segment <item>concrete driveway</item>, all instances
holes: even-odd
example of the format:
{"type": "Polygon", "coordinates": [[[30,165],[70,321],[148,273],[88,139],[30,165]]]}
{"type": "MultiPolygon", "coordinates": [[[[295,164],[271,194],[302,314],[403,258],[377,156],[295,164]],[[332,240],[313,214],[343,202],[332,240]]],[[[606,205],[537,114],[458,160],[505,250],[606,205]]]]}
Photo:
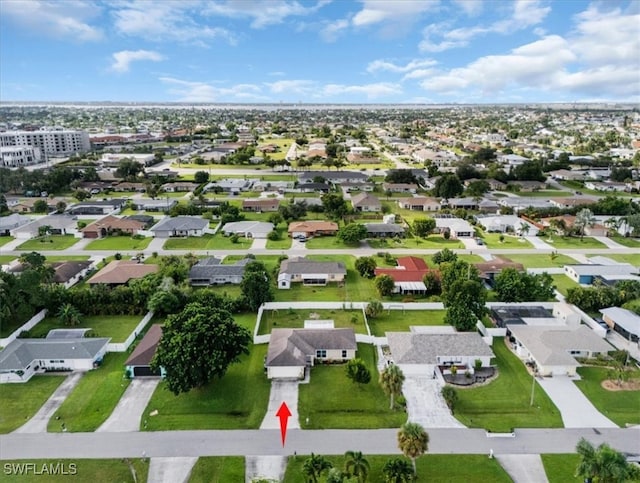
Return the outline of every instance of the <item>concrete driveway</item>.
{"type": "Polygon", "coordinates": [[[100,432],[128,432],[139,431],[140,427],[142,414],[147,406],[152,395],[160,381],[160,378],[137,378],[132,380],[129,386],[120,399],[109,418],[95,431],[100,432]]]}
{"type": "Polygon", "coordinates": [[[538,378],[537,381],[554,403],[561,413],[561,415],[565,428],[616,428],[618,426],[598,411],[577,387],[574,383],[577,378],[570,378],[566,376],[555,376],[544,378],[538,378]]]}
{"type": "Polygon", "coordinates": [[[266,238],[262,239],[258,238],[254,238],[252,244],[251,249],[265,249],[266,247],[267,240],[266,238]]]}
{"type": "Polygon", "coordinates": [[[187,482],[189,478],[194,465],[197,461],[198,457],[159,457],[155,458],[151,458],[148,475],[147,483],[180,483],[187,482]]]}
{"type": "Polygon", "coordinates": [[[271,382],[271,386],[268,410],[262,423],[259,429],[280,429],[279,419],[276,414],[282,403],[286,403],[292,415],[289,419],[287,429],[300,429],[298,410],[298,386],[299,382],[297,380],[273,379],[271,382]]]}
{"type": "Polygon", "coordinates": [[[503,468],[516,483],[547,483],[548,481],[541,458],[539,454],[504,454],[495,456],[503,468]]]}
{"type": "Polygon", "coordinates": [[[76,372],[69,375],[56,390],[31,419],[13,432],[18,433],[46,433],[49,420],[62,404],[66,398],[76,386],[84,373],[82,372],[76,372]]]}
{"type": "Polygon", "coordinates": [[[464,428],[465,426],[454,418],[451,414],[449,409],[441,395],[442,383],[436,379],[407,375],[403,387],[403,394],[406,400],[408,417],[409,421],[417,423],[426,428],[464,428]]]}

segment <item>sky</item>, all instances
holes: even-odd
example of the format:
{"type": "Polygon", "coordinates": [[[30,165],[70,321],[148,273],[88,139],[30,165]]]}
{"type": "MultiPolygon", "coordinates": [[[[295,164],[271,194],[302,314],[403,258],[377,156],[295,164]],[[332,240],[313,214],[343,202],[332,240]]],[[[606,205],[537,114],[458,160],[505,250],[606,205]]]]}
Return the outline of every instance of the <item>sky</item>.
{"type": "Polygon", "coordinates": [[[609,101],[640,102],[640,0],[357,0],[0,0],[0,101],[68,101],[266,103],[482,103],[583,102],[609,101]]]}

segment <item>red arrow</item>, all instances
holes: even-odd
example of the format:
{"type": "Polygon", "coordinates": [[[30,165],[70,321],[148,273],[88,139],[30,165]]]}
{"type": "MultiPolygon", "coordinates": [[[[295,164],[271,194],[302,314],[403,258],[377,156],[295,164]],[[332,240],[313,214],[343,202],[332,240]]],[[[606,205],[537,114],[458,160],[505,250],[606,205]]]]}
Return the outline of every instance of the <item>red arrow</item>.
{"type": "Polygon", "coordinates": [[[283,401],[275,416],[280,419],[280,424],[282,444],[284,448],[285,443],[287,427],[287,423],[288,419],[292,415],[286,403],[283,401]]]}

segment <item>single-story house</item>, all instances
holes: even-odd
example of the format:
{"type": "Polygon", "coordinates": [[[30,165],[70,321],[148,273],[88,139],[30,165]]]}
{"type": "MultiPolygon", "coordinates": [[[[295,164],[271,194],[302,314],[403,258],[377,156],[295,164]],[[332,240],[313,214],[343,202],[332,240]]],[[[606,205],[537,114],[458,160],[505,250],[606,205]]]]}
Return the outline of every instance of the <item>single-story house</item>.
{"type": "Polygon", "coordinates": [[[171,183],[166,183],[161,186],[163,192],[191,192],[195,190],[199,185],[193,182],[169,182],[171,183]]]}
{"type": "Polygon", "coordinates": [[[492,285],[496,275],[498,275],[503,270],[507,268],[513,268],[519,271],[524,271],[524,266],[520,263],[514,262],[508,258],[503,256],[497,256],[491,260],[473,264],[478,269],[480,277],[484,279],[488,283],[492,285]]]}
{"type": "Polygon", "coordinates": [[[274,230],[274,223],[253,221],[241,221],[237,222],[231,222],[224,225],[221,230],[226,237],[235,234],[248,238],[255,238],[262,239],[267,238],[268,234],[274,230]]]}
{"type": "Polygon", "coordinates": [[[154,237],[162,238],[191,236],[202,237],[209,225],[209,221],[200,217],[192,216],[178,216],[172,218],[170,217],[164,218],[150,229],[154,237]]]}
{"type": "Polygon", "coordinates": [[[400,199],[398,201],[399,208],[418,211],[437,211],[441,210],[442,206],[440,202],[435,198],[420,196],[413,196],[415,197],[400,199]]]}
{"type": "Polygon", "coordinates": [[[354,182],[356,183],[348,182],[340,183],[340,188],[345,192],[349,193],[353,191],[372,192],[375,188],[375,184],[370,182],[354,182]]]}
{"type": "Polygon", "coordinates": [[[600,310],[604,320],[610,327],[628,340],[638,343],[640,339],[640,316],[629,310],[617,307],[610,307],[600,310]]]}
{"type": "Polygon", "coordinates": [[[330,282],[343,283],[345,280],[347,271],[345,265],[341,262],[326,262],[309,260],[303,257],[294,257],[282,261],[280,267],[277,282],[279,289],[290,289],[292,283],[298,283],[302,282],[304,286],[311,285],[319,285],[323,286],[330,282]]]}
{"type": "Polygon", "coordinates": [[[77,224],[77,217],[65,214],[52,214],[40,218],[10,230],[10,235],[19,239],[28,239],[38,237],[40,227],[49,226],[49,234],[54,235],[66,235],[70,234],[75,235],[78,233],[77,224]]]}
{"type": "Polygon", "coordinates": [[[309,182],[304,183],[297,184],[297,188],[300,192],[305,193],[317,192],[324,193],[328,193],[332,186],[326,183],[309,182]]]}
{"type": "Polygon", "coordinates": [[[66,212],[72,215],[105,215],[113,213],[117,213],[125,207],[127,200],[122,198],[117,198],[115,199],[90,201],[90,200],[75,204],[67,208],[66,212]]]}
{"type": "Polygon", "coordinates": [[[512,181],[507,184],[510,186],[518,186],[522,192],[532,192],[542,190],[546,188],[546,183],[538,181],[532,180],[528,180],[524,181],[512,181]]]}
{"type": "Polygon", "coordinates": [[[246,265],[254,260],[247,258],[238,261],[234,264],[222,264],[220,259],[213,257],[209,257],[198,261],[190,270],[189,275],[189,283],[193,286],[205,286],[223,284],[239,284],[242,280],[246,265]]]}
{"type": "Polygon", "coordinates": [[[61,201],[67,203],[69,199],[58,197],[54,198],[50,198],[34,197],[38,195],[33,194],[31,198],[21,199],[15,203],[10,203],[8,206],[10,211],[17,213],[33,213],[34,211],[35,203],[40,200],[44,200],[46,202],[48,211],[49,212],[56,210],[57,203],[61,201]]]}
{"type": "Polygon", "coordinates": [[[410,193],[415,194],[418,189],[418,185],[414,183],[388,183],[384,182],[382,186],[384,192],[399,193],[410,193]]]}
{"type": "Polygon", "coordinates": [[[480,360],[483,367],[489,367],[494,354],[491,348],[477,332],[426,333],[408,332],[387,332],[386,334],[393,363],[399,366],[405,375],[413,375],[434,377],[437,370],[455,365],[458,369],[462,366],[471,373],[473,373],[476,360],[480,360]]]}
{"type": "Polygon", "coordinates": [[[344,362],[354,358],[357,350],[357,345],[354,332],[352,328],[326,329],[272,329],[265,364],[268,379],[303,379],[305,375],[305,367],[313,366],[315,362],[333,362],[337,361],[344,362]]]}
{"type": "Polygon", "coordinates": [[[64,261],[62,262],[55,262],[51,264],[54,270],[53,282],[56,283],[63,284],[67,288],[73,285],[85,277],[94,263],[90,261],[64,261]]]}
{"type": "Polygon", "coordinates": [[[245,191],[250,191],[257,179],[229,178],[225,179],[222,179],[210,182],[204,187],[203,192],[216,191],[220,191],[233,194],[238,194],[245,191]]]}
{"type": "Polygon", "coordinates": [[[153,212],[169,212],[174,206],[178,204],[178,200],[174,198],[161,198],[157,199],[134,199],[131,201],[132,205],[135,210],[139,210],[153,212]]]}
{"type": "Polygon", "coordinates": [[[323,177],[328,183],[340,184],[344,182],[349,182],[354,183],[367,181],[368,177],[366,174],[359,172],[343,170],[341,171],[307,171],[300,173],[299,178],[298,177],[300,183],[304,183],[313,182],[314,178],[319,177],[323,177]]]}
{"type": "Polygon", "coordinates": [[[116,234],[122,234],[135,235],[145,228],[145,224],[139,221],[125,218],[121,218],[111,215],[107,215],[106,217],[99,219],[80,230],[84,238],[102,238],[109,235],[116,234]]]}
{"type": "Polygon", "coordinates": [[[475,232],[474,227],[465,220],[458,218],[435,218],[436,226],[436,230],[440,233],[449,232],[452,239],[475,237],[475,232]]]}
{"type": "Polygon", "coordinates": [[[15,229],[28,223],[32,220],[25,216],[16,213],[12,213],[12,214],[4,217],[0,217],[0,236],[8,236],[11,230],[15,229]]]}
{"type": "Polygon", "coordinates": [[[614,265],[579,264],[569,265],[564,265],[564,271],[567,276],[579,284],[592,284],[595,278],[601,277],[606,279],[627,278],[632,275],[636,275],[639,271],[637,267],[627,263],[619,263],[614,265]]]}
{"type": "Polygon", "coordinates": [[[351,203],[354,211],[359,212],[377,212],[381,211],[382,207],[381,203],[377,197],[368,193],[359,193],[351,197],[351,203]]]}
{"type": "Polygon", "coordinates": [[[299,221],[297,222],[290,222],[288,229],[288,233],[290,237],[304,236],[309,238],[314,236],[327,235],[336,235],[338,228],[337,223],[328,221],[299,221]]]}
{"type": "Polygon", "coordinates": [[[425,261],[420,258],[411,256],[401,257],[397,259],[397,266],[392,268],[376,268],[374,272],[376,276],[381,275],[388,275],[395,281],[394,293],[409,294],[422,294],[426,292],[426,287],[423,281],[425,275],[430,271],[425,261]]]}
{"type": "Polygon", "coordinates": [[[164,367],[160,367],[159,370],[153,371],[151,368],[151,362],[154,357],[162,336],[162,325],[153,323],[142,339],[137,345],[125,363],[125,370],[131,378],[150,376],[159,376],[164,378],[166,374],[164,367]]]}
{"type": "Polygon", "coordinates": [[[584,184],[585,188],[598,191],[611,192],[618,192],[625,191],[627,185],[623,182],[601,181],[603,182],[595,181],[589,181],[584,184]]]}
{"type": "Polygon", "coordinates": [[[513,209],[515,213],[517,213],[530,207],[544,209],[554,207],[549,200],[543,198],[516,196],[518,197],[507,197],[499,199],[497,203],[501,206],[513,209]]]}
{"type": "Polygon", "coordinates": [[[367,238],[380,238],[401,237],[405,237],[405,228],[401,225],[393,223],[365,223],[364,225],[367,230],[367,238]]]}
{"type": "Polygon", "coordinates": [[[515,340],[514,348],[517,355],[524,361],[534,363],[538,374],[542,376],[565,375],[573,376],[580,365],[575,358],[579,357],[588,358],[607,353],[615,348],[585,325],[572,326],[556,325],[510,325],[506,326],[515,340]]]}
{"type": "Polygon", "coordinates": [[[508,232],[513,233],[518,233],[520,230],[520,226],[524,223],[529,226],[529,230],[528,235],[535,236],[539,231],[536,226],[515,215],[487,215],[485,216],[479,215],[474,217],[478,224],[482,226],[485,231],[489,233],[504,233],[508,232]]]}
{"type": "Polygon", "coordinates": [[[457,198],[443,199],[441,203],[446,206],[452,209],[477,209],[478,207],[479,201],[472,197],[460,197],[462,198],[457,198]]]}
{"type": "MultiPolygon", "coordinates": [[[[542,218],[539,223],[544,227],[550,227],[553,220],[563,220],[568,229],[574,226],[576,220],[576,216],[565,214],[564,215],[542,218]]],[[[596,223],[591,226],[584,226],[584,234],[587,236],[608,236],[609,231],[607,227],[600,223],[596,223]]]]}
{"type": "Polygon", "coordinates": [[[134,182],[121,182],[111,188],[112,191],[121,192],[139,192],[141,193],[146,192],[146,186],[144,183],[134,182]]]}
{"type": "Polygon", "coordinates": [[[579,206],[589,205],[593,204],[597,202],[597,200],[593,198],[588,198],[581,196],[574,196],[576,197],[556,198],[552,198],[549,200],[553,206],[563,209],[573,208],[579,206]]]}
{"type": "Polygon", "coordinates": [[[256,198],[254,199],[244,199],[242,203],[242,211],[261,212],[277,212],[280,205],[280,200],[276,198],[256,198]]]}
{"type": "Polygon", "coordinates": [[[37,339],[28,339],[18,338],[7,345],[0,353],[0,383],[20,383],[27,382],[34,374],[52,370],[88,371],[95,368],[102,360],[106,352],[110,338],[37,339]]]}
{"type": "Polygon", "coordinates": [[[86,282],[91,285],[98,284],[104,284],[112,286],[127,284],[130,280],[142,278],[150,274],[158,272],[160,266],[153,264],[143,264],[133,260],[114,260],[99,271],[86,282]]]}

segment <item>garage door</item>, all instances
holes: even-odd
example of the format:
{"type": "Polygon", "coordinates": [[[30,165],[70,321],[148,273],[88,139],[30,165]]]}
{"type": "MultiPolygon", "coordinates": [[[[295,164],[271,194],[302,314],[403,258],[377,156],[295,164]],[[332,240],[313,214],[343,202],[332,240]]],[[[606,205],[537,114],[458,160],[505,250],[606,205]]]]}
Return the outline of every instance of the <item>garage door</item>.
{"type": "Polygon", "coordinates": [[[161,372],[157,371],[152,371],[150,367],[148,366],[136,366],[138,367],[134,367],[133,374],[134,372],[134,377],[149,376],[159,376],[161,372]]]}

